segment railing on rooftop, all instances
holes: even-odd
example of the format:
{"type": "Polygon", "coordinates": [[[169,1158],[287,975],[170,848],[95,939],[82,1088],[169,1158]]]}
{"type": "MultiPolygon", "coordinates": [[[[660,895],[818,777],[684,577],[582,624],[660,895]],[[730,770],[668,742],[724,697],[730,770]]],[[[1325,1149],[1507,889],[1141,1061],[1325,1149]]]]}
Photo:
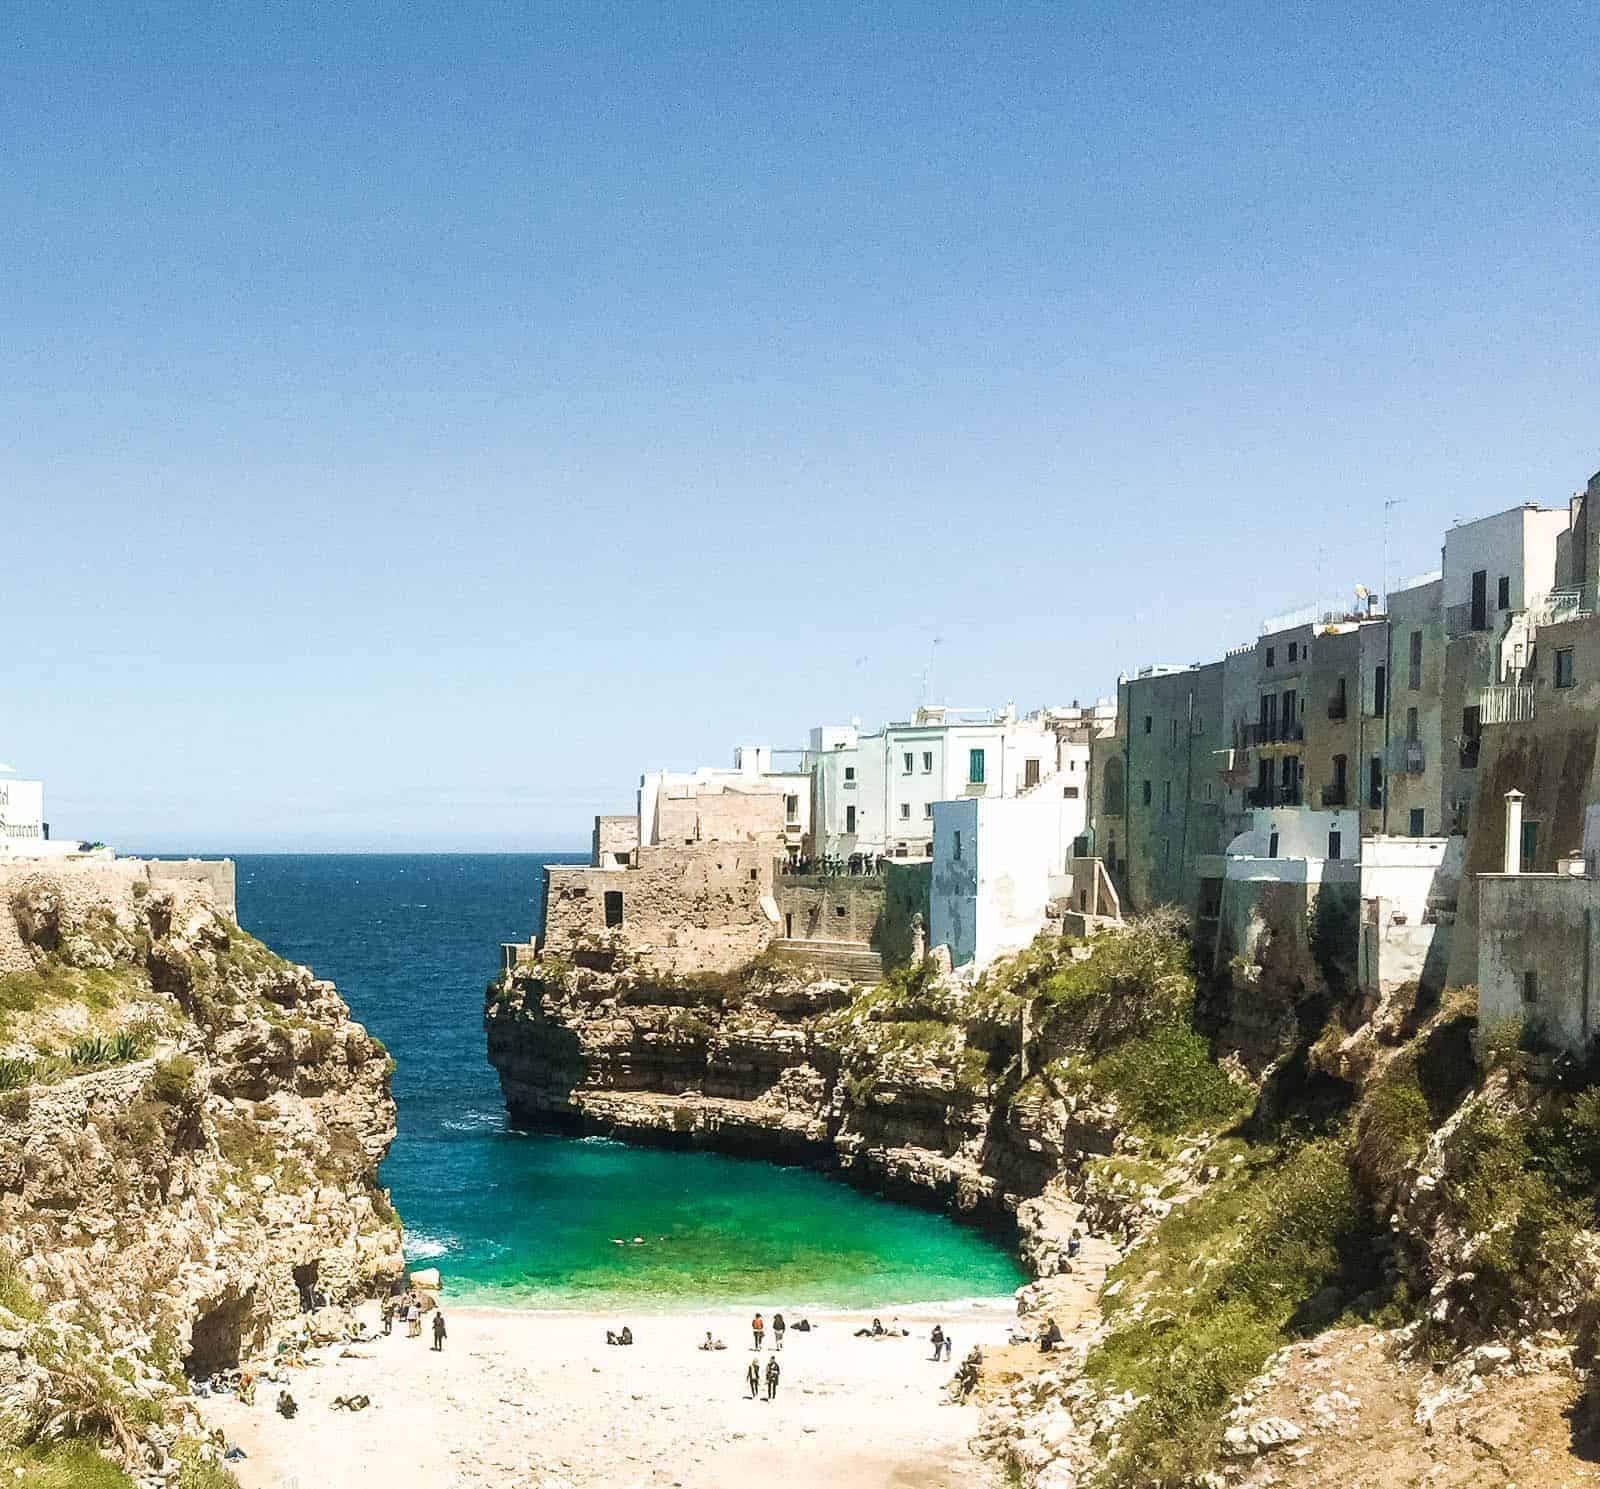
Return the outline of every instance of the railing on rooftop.
{"type": "Polygon", "coordinates": [[[1565,587],[1552,590],[1528,608],[1528,618],[1535,626],[1550,625],[1577,618],[1587,613],[1582,606],[1582,589],[1577,587],[1565,587]]]}
{"type": "Polygon", "coordinates": [[[884,856],[875,857],[863,854],[854,854],[847,857],[819,857],[780,861],[778,867],[779,877],[855,877],[874,878],[880,875],[887,860],[884,856]]]}
{"type": "Polygon", "coordinates": [[[1242,729],[1243,747],[1252,747],[1267,744],[1300,742],[1303,738],[1303,725],[1297,720],[1272,720],[1265,723],[1246,723],[1242,729]]]}

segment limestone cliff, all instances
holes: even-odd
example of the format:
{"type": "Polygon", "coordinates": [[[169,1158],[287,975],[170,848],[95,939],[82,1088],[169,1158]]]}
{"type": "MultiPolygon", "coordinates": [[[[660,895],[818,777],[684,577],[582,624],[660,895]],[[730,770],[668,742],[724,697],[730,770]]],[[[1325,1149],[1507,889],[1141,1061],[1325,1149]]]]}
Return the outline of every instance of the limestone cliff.
{"type": "Polygon", "coordinates": [[[1414,987],[1364,1000],[1337,965],[1231,967],[1217,986],[1198,987],[1181,925],[1157,918],[1080,944],[1049,938],[977,980],[903,972],[870,989],[795,980],[760,965],[728,977],[670,976],[608,950],[606,969],[535,960],[488,990],[489,1050],[515,1118],[821,1162],[873,1183],[910,1189],[968,1212],[1015,1215],[1020,1251],[1042,1278],[1018,1299],[1029,1332],[1053,1317],[1072,1338],[1062,1354],[1017,1345],[987,1361],[978,1391],[988,1408],[980,1445],[1035,1489],[1358,1482],[1383,1468],[1386,1452],[1447,1483],[1522,1481],[1540,1460],[1564,1474],[1580,1448],[1551,1424],[1600,1418],[1600,1388],[1584,1393],[1585,1359],[1600,1349],[1600,1090],[1593,1073],[1520,1047],[1514,1030],[1478,1048],[1472,990],[1425,997],[1414,987]],[[1435,1418],[1474,1436],[1445,1445],[1431,1441],[1435,1418]],[[1069,1266],[1061,1242],[1077,1226],[1090,1238],[1069,1266]]]}
{"type": "Polygon", "coordinates": [[[332,986],[281,960],[225,917],[202,884],[150,884],[135,872],[102,865],[7,872],[0,894],[0,1214],[0,1440],[22,1445],[52,1430],[104,1441],[143,1479],[162,1482],[179,1472],[172,1452],[187,1426],[181,1379],[234,1364],[315,1299],[344,1303],[371,1294],[402,1267],[399,1227],[375,1174],[395,1131],[386,1051],[353,1020],[332,986]]]}

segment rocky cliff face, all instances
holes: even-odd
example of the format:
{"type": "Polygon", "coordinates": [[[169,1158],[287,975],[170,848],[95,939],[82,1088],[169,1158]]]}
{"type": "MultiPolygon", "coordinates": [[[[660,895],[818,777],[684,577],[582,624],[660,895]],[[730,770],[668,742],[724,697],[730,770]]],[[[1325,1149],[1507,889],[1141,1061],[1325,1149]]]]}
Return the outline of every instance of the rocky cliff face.
{"type": "Polygon", "coordinates": [[[386,1051],[355,1022],[331,985],[280,959],[224,917],[201,886],[145,884],[98,871],[91,892],[64,867],[9,878],[0,914],[10,932],[10,970],[0,977],[0,1440],[25,1441],[51,1423],[110,1442],[130,1468],[157,1482],[177,1474],[171,1450],[188,1426],[179,1390],[182,1378],[233,1365],[315,1298],[342,1304],[370,1294],[401,1269],[400,1229],[375,1174],[395,1130],[386,1051]]]}
{"type": "Polygon", "coordinates": [[[669,978],[621,957],[606,971],[534,962],[488,991],[489,1050],[516,1118],[817,1161],[977,1213],[1015,1214],[1020,1251],[1042,1278],[1019,1297],[1027,1331],[1053,1317],[1071,1337],[1064,1353],[1014,1345],[986,1363],[978,1394],[989,1407],[979,1445],[1034,1489],[1353,1482],[1394,1454],[1462,1484],[1491,1462],[1573,1464],[1574,1443],[1550,1438],[1564,1411],[1600,1421],[1600,1388],[1583,1395],[1583,1359],[1600,1352],[1600,1086],[1588,1072],[1517,1047],[1478,1049],[1472,990],[1426,999],[1414,988],[1364,1001],[1335,966],[1238,967],[1217,987],[1197,989],[1180,926],[1156,919],[1083,945],[1047,940],[975,983],[920,971],[871,989],[787,980],[769,969],[716,979],[669,978]],[[1447,1450],[1429,1441],[1435,1412],[1489,1443],[1524,1444],[1524,1422],[1543,1423],[1535,1451],[1447,1450]],[[1077,1226],[1090,1237],[1070,1264],[1062,1241],[1077,1226]]]}

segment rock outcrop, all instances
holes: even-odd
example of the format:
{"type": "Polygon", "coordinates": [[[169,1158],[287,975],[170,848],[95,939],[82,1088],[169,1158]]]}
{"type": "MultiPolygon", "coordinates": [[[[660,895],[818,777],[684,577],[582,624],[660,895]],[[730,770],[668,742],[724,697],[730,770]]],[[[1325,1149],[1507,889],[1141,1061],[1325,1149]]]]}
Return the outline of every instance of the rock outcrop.
{"type": "Polygon", "coordinates": [[[8,876],[0,916],[16,931],[10,970],[0,977],[0,1421],[15,1440],[57,1418],[103,1440],[142,1476],[158,1482],[177,1473],[170,1450],[187,1426],[181,1380],[232,1366],[313,1303],[351,1303],[378,1290],[403,1267],[400,1228],[375,1173],[395,1131],[387,1053],[350,1015],[331,984],[281,960],[223,916],[203,886],[118,881],[100,868],[93,895],[64,867],[8,876]]]}

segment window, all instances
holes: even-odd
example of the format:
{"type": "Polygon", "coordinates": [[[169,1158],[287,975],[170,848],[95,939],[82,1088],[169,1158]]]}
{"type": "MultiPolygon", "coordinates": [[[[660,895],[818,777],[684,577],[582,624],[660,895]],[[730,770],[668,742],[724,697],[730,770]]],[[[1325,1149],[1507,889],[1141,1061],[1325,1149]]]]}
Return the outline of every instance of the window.
{"type": "Polygon", "coordinates": [[[1538,1003],[1538,976],[1535,970],[1524,970],[1522,977],[1522,1001],[1527,1004],[1538,1003]]]}
{"type": "Polygon", "coordinates": [[[1408,685],[1411,690],[1421,689],[1423,638],[1421,630],[1413,630],[1410,635],[1409,648],[1409,666],[1408,685]]]}
{"type": "Polygon", "coordinates": [[[1374,669],[1374,699],[1373,716],[1381,718],[1386,715],[1387,695],[1387,667],[1380,664],[1374,669]]]}
{"type": "Polygon", "coordinates": [[[846,825],[845,830],[848,835],[856,833],[857,813],[856,805],[852,804],[846,807],[846,825]]]}
{"type": "Polygon", "coordinates": [[[604,892],[604,912],[605,924],[607,928],[619,927],[623,924],[624,908],[623,892],[619,890],[609,890],[604,892]]]}
{"type": "Polygon", "coordinates": [[[1178,741],[1178,720],[1174,717],[1170,722],[1170,744],[1175,747],[1178,741]]]}
{"type": "Polygon", "coordinates": [[[1153,717],[1147,714],[1144,718],[1144,732],[1147,736],[1152,732],[1153,724],[1153,717]]]}
{"type": "Polygon", "coordinates": [[[956,830],[953,835],[953,858],[959,861],[962,857],[962,835],[960,831],[956,830]]]}
{"type": "Polygon", "coordinates": [[[1041,778],[1041,761],[1035,757],[1024,760],[1024,777],[1023,784],[1025,789],[1037,786],[1041,778]]]}
{"type": "Polygon", "coordinates": [[[1415,705],[1407,708],[1406,721],[1406,742],[1415,744],[1419,741],[1419,712],[1415,705]]]}
{"type": "Polygon", "coordinates": [[[1268,646],[1265,652],[1265,664],[1269,669],[1275,665],[1275,647],[1268,646]]]}
{"type": "Polygon", "coordinates": [[[910,816],[910,804],[905,802],[899,804],[899,815],[902,820],[909,820],[910,816]]]}
{"type": "Polygon", "coordinates": [[[1342,838],[1339,830],[1330,830],[1328,834],[1327,851],[1327,857],[1331,860],[1337,860],[1341,857],[1342,849],[1342,838]]]}
{"type": "Polygon", "coordinates": [[[1460,742],[1460,764],[1462,768],[1476,768],[1479,757],[1479,742],[1481,730],[1481,705],[1474,705],[1463,709],[1460,742]]]}
{"type": "Polygon", "coordinates": [[[855,767],[847,765],[844,769],[844,778],[845,782],[850,783],[855,781],[856,775],[855,767]]]}
{"type": "Polygon", "coordinates": [[[969,784],[983,784],[985,780],[985,751],[979,748],[969,750],[969,784]]]}
{"type": "Polygon", "coordinates": [[[913,752],[903,752],[903,774],[907,775],[912,774],[914,766],[914,756],[913,752]]]}
{"type": "Polygon", "coordinates": [[[1497,583],[1497,607],[1501,610],[1510,609],[1510,583],[1509,576],[1499,576],[1497,583]]]}
{"type": "Polygon", "coordinates": [[[1294,642],[1288,643],[1287,659],[1289,663],[1294,663],[1298,658],[1298,645],[1294,642]]]}
{"type": "Polygon", "coordinates": [[[1280,840],[1278,831],[1275,829],[1269,834],[1268,857],[1274,858],[1278,857],[1279,842],[1280,840]]]}
{"type": "Polygon", "coordinates": [[[934,757],[932,751],[924,751],[922,757],[922,767],[923,773],[931,773],[933,769],[933,763],[934,757]]]}
{"type": "Polygon", "coordinates": [[[1171,780],[1163,782],[1163,813],[1170,813],[1171,809],[1171,780]]]}
{"type": "Polygon", "coordinates": [[[1368,801],[1369,808],[1377,809],[1383,806],[1383,764],[1381,756],[1373,755],[1369,762],[1368,801]]]}
{"type": "Polygon", "coordinates": [[[1566,648],[1555,651],[1554,684],[1557,688],[1569,688],[1574,686],[1575,678],[1573,649],[1566,648]]]}
{"type": "Polygon", "coordinates": [[[1344,804],[1347,788],[1348,766],[1348,756],[1341,754],[1332,758],[1333,777],[1332,792],[1334,800],[1327,804],[1340,806],[1344,804]]]}
{"type": "Polygon", "coordinates": [[[931,820],[933,815],[932,803],[925,803],[923,813],[924,819],[931,820]]]}
{"type": "Polygon", "coordinates": [[[1409,813],[1409,832],[1412,837],[1420,837],[1425,835],[1425,819],[1424,808],[1412,808],[1409,813]]]}
{"type": "Polygon", "coordinates": [[[1535,872],[1538,848],[1538,831],[1539,825],[1537,821],[1523,820],[1522,829],[1520,872],[1525,873],[1535,872]]]}
{"type": "Polygon", "coordinates": [[[1473,571],[1471,576],[1470,609],[1470,630],[1480,632],[1488,629],[1487,610],[1487,575],[1485,570],[1473,571]]]}
{"type": "Polygon", "coordinates": [[[1063,788],[1063,799],[1078,799],[1080,795],[1080,788],[1076,786],[1067,786],[1063,788]]]}
{"type": "Polygon", "coordinates": [[[1147,807],[1152,804],[1152,782],[1147,779],[1142,782],[1142,804],[1147,807]]]}
{"type": "Polygon", "coordinates": [[[799,820],[799,796],[795,794],[785,795],[785,806],[786,820],[789,825],[796,825],[799,820]]]}

